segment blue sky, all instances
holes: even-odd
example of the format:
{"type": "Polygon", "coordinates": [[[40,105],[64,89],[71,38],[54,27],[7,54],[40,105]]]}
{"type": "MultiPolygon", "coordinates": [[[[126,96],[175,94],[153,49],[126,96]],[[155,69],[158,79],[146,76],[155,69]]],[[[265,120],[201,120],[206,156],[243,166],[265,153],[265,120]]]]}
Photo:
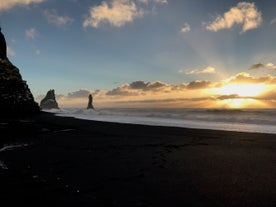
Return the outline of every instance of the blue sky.
{"type": "MultiPolygon", "coordinates": [[[[93,0],[8,0],[0,0],[0,16],[2,31],[6,37],[9,53],[9,58],[20,70],[23,77],[28,83],[35,97],[45,93],[53,87],[58,95],[67,97],[78,92],[89,91],[97,95],[96,90],[105,91],[105,95],[112,91],[126,91],[131,83],[138,81],[150,84],[159,82],[171,86],[187,85],[196,81],[218,83],[242,73],[257,79],[263,77],[274,77],[276,73],[276,44],[275,40],[276,28],[276,3],[271,0],[266,1],[206,0],[93,0]]],[[[120,102],[127,99],[121,96],[120,102]]],[[[118,97],[124,93],[117,93],[118,97]]],[[[105,99],[102,94],[99,98],[105,99]]],[[[165,89],[163,94],[168,93],[165,89]]]]}

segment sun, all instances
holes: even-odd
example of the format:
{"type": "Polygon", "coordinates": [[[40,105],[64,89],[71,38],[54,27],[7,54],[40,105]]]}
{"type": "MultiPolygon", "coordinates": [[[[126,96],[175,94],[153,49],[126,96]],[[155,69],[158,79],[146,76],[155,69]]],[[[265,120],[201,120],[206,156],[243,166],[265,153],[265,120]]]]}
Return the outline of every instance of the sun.
{"type": "Polygon", "coordinates": [[[234,94],[243,97],[253,97],[260,94],[265,91],[266,87],[264,84],[244,84],[232,83],[215,89],[215,92],[220,95],[232,95],[234,94]]]}
{"type": "Polygon", "coordinates": [[[219,88],[215,88],[214,90],[217,96],[218,95],[225,96],[229,96],[229,98],[224,98],[223,100],[219,100],[217,104],[224,107],[235,108],[245,108],[253,106],[255,107],[261,105],[260,101],[259,101],[253,98],[266,91],[266,85],[262,84],[244,84],[232,83],[227,85],[226,85],[219,88]]]}
{"type": "Polygon", "coordinates": [[[222,107],[233,108],[255,108],[261,106],[262,104],[261,102],[255,99],[249,98],[234,98],[232,99],[228,99],[219,101],[218,104],[218,105],[222,107]]]}

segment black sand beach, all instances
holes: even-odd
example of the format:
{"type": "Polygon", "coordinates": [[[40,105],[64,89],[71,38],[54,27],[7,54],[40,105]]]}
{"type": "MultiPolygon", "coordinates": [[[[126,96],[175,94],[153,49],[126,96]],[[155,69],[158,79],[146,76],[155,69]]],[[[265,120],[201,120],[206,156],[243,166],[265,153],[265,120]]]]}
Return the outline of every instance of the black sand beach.
{"type": "Polygon", "coordinates": [[[71,118],[59,117],[46,113],[42,113],[30,119],[6,120],[1,119],[0,124],[1,133],[0,168],[0,202],[6,206],[22,205],[31,206],[190,206],[225,206],[271,207],[276,206],[276,135],[269,134],[245,133],[165,127],[159,127],[109,123],[81,120],[71,118]],[[9,148],[6,144],[15,144],[18,148],[9,148]]]}

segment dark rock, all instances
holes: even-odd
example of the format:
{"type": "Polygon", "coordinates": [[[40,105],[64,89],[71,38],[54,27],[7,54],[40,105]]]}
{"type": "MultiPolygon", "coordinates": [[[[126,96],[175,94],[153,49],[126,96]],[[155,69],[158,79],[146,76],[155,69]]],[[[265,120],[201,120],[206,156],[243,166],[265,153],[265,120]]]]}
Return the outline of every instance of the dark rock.
{"type": "Polygon", "coordinates": [[[7,46],[5,38],[2,32],[1,31],[1,26],[0,29],[0,59],[4,60],[7,59],[7,46]]]}
{"type": "Polygon", "coordinates": [[[19,69],[12,64],[6,57],[5,59],[0,61],[0,114],[7,115],[26,115],[35,113],[39,111],[39,106],[34,100],[33,96],[26,82],[22,78],[20,74],[19,69]]]}
{"type": "Polygon", "coordinates": [[[88,104],[87,109],[94,109],[93,102],[93,98],[91,94],[88,96],[88,104]]]}
{"type": "Polygon", "coordinates": [[[41,110],[42,109],[59,109],[58,104],[55,97],[55,92],[52,88],[52,90],[49,90],[46,95],[45,98],[42,99],[40,103],[41,110]]]}

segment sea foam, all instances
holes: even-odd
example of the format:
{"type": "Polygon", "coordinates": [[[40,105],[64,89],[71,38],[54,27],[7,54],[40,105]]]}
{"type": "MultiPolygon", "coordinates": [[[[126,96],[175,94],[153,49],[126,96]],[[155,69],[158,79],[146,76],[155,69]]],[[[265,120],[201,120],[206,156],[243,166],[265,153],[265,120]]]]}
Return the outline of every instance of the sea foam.
{"type": "Polygon", "coordinates": [[[272,109],[178,109],[172,109],[168,108],[154,109],[128,108],[106,108],[94,110],[89,110],[74,108],[66,108],[68,109],[53,110],[47,111],[54,113],[58,116],[74,117],[80,119],[82,119],[109,122],[124,123],[148,125],[178,127],[186,128],[209,129],[232,131],[247,132],[272,133],[276,135],[276,110],[272,109]]]}

